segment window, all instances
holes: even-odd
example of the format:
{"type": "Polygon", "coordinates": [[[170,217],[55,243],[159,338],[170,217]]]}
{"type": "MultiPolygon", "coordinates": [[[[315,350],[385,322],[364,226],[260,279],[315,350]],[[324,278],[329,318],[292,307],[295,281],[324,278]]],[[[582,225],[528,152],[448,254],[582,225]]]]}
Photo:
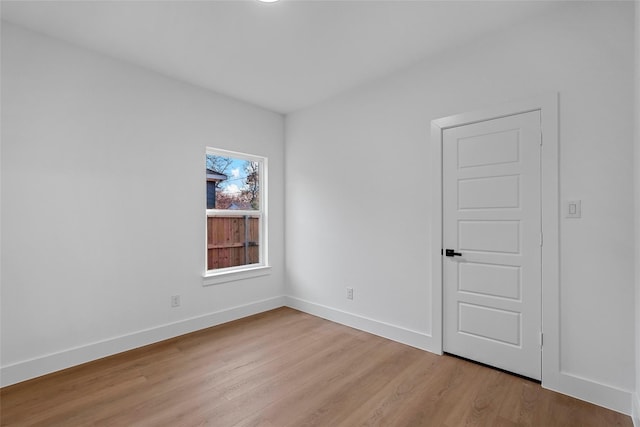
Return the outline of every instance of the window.
{"type": "Polygon", "coordinates": [[[206,264],[205,285],[264,274],[267,267],[267,190],[266,181],[267,159],[263,157],[211,148],[206,149],[206,264]],[[222,280],[207,280],[207,278],[217,278],[222,280]]]}

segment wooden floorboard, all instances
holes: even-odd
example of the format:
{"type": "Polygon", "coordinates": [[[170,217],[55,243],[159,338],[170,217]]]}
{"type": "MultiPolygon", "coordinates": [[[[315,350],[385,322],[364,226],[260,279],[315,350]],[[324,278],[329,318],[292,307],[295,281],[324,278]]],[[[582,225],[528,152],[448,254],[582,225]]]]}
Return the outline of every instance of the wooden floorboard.
{"type": "Polygon", "coordinates": [[[544,389],[535,382],[450,356],[439,356],[287,308],[281,308],[89,363],[1,389],[0,394],[1,426],[218,426],[227,427],[346,426],[564,426],[633,426],[630,417],[544,389]]]}

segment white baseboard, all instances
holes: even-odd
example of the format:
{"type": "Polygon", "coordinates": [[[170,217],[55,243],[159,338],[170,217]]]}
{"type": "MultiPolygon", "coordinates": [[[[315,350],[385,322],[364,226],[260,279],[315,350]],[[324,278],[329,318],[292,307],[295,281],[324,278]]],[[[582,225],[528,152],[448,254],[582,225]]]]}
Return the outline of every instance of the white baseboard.
{"type": "MultiPolygon", "coordinates": [[[[432,336],[423,332],[408,329],[312,302],[289,296],[281,296],[230,308],[106,340],[5,366],[0,368],[0,386],[3,387],[74,366],[206,328],[281,307],[286,306],[360,330],[437,354],[441,354],[432,336]]],[[[557,384],[546,388],[631,416],[635,427],[640,427],[640,394],[620,389],[579,377],[562,371],[557,378],[557,384]]]]}
{"type": "Polygon", "coordinates": [[[573,374],[565,372],[560,372],[557,378],[557,384],[550,387],[543,382],[543,387],[587,402],[619,412],[626,415],[631,415],[631,403],[633,394],[631,391],[625,390],[591,380],[583,378],[573,374]]]}
{"type": "Polygon", "coordinates": [[[417,331],[390,324],[319,304],[311,302],[294,297],[285,296],[285,305],[291,308],[319,317],[379,336],[408,345],[437,354],[441,354],[431,335],[417,331]]]}
{"type": "Polygon", "coordinates": [[[90,344],[52,354],[16,363],[0,368],[0,386],[3,387],[74,366],[178,336],[284,306],[285,298],[280,296],[226,309],[200,316],[175,322],[90,344]]]}

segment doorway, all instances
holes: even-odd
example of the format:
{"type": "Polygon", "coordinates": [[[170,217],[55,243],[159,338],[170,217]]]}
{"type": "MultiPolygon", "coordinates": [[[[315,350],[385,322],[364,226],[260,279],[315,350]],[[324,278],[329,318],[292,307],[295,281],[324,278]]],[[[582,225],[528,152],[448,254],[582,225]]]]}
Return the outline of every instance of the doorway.
{"type": "Polygon", "coordinates": [[[445,253],[443,259],[443,351],[539,380],[541,376],[541,244],[540,158],[541,147],[540,110],[445,129],[443,133],[443,240],[445,253]]]}
{"type": "Polygon", "coordinates": [[[431,222],[434,235],[432,250],[434,312],[433,317],[433,339],[440,352],[444,351],[545,382],[552,387],[559,372],[558,194],[557,93],[547,96],[514,102],[486,110],[452,116],[432,121],[433,175],[433,194],[434,214],[431,222]]]}

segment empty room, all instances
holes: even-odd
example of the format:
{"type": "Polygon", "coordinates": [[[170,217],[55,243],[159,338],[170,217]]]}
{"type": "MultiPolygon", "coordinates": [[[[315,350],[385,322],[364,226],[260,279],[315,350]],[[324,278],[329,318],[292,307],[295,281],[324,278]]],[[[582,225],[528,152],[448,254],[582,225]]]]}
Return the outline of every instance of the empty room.
{"type": "Polygon", "coordinates": [[[194,1],[1,1],[0,260],[0,425],[5,426],[503,426],[640,426],[640,3],[636,1],[208,0],[194,1]]]}

